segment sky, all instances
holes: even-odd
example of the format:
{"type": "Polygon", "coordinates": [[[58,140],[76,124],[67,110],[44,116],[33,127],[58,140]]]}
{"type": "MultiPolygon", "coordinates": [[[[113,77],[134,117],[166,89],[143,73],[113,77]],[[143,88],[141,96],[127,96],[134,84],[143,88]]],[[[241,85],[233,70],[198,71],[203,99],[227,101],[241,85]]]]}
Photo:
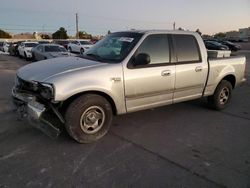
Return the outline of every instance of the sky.
{"type": "Polygon", "coordinates": [[[131,29],[172,29],[174,21],[176,24],[176,28],[182,27],[188,30],[196,30],[198,27],[203,34],[213,34],[220,32],[235,30],[242,28],[250,27],[250,0],[160,0],[71,0],[0,0],[0,28],[12,33],[31,32],[37,31],[40,32],[54,32],[60,27],[65,27],[69,35],[74,35],[76,31],[75,20],[75,14],[78,13],[79,19],[79,29],[95,35],[105,34],[110,30],[111,32],[131,29]]]}

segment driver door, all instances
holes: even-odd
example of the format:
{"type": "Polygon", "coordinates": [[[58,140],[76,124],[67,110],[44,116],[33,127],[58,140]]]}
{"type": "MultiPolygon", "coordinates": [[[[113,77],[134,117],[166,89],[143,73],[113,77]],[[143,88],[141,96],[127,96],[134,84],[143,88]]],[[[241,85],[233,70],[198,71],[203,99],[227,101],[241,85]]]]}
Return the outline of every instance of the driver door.
{"type": "Polygon", "coordinates": [[[129,112],[131,112],[151,108],[160,106],[172,103],[173,99],[174,86],[175,82],[175,65],[171,64],[170,55],[169,38],[167,34],[153,34],[148,36],[147,36],[136,51],[132,58],[127,65],[124,65],[125,98],[127,110],[129,112]],[[150,63],[146,65],[135,66],[134,60],[137,55],[142,53],[150,55],[150,63]]]}

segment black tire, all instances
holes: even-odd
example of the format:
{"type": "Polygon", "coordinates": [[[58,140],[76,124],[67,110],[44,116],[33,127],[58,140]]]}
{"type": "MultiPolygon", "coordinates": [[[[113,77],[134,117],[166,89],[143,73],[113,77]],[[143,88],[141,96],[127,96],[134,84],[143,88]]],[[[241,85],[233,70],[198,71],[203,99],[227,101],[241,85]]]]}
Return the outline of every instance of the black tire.
{"type": "Polygon", "coordinates": [[[69,48],[69,52],[72,53],[72,50],[70,46],[69,48]]]}
{"type": "Polygon", "coordinates": [[[80,143],[89,143],[98,140],[104,136],[108,131],[112,122],[113,117],[113,113],[112,108],[110,104],[104,97],[94,94],[87,94],[79,97],[72,102],[67,109],[65,115],[65,126],[67,131],[71,137],[80,143]],[[92,125],[96,123],[98,125],[92,125]]]}
{"type": "Polygon", "coordinates": [[[32,55],[31,60],[33,62],[37,61],[35,59],[35,55],[32,51],[32,55]]]}
{"type": "Polygon", "coordinates": [[[24,52],[24,57],[27,62],[28,60],[28,58],[26,52],[24,52]]]}
{"type": "Polygon", "coordinates": [[[209,104],[213,109],[218,110],[222,110],[226,108],[229,104],[231,100],[232,96],[232,84],[229,82],[225,80],[222,80],[217,87],[214,93],[214,95],[208,97],[208,100],[209,104]]]}
{"type": "Polygon", "coordinates": [[[80,51],[81,56],[84,52],[84,49],[82,47],[80,50],[80,51]]]}
{"type": "Polygon", "coordinates": [[[18,52],[19,59],[20,57],[22,60],[23,56],[18,52]]]}

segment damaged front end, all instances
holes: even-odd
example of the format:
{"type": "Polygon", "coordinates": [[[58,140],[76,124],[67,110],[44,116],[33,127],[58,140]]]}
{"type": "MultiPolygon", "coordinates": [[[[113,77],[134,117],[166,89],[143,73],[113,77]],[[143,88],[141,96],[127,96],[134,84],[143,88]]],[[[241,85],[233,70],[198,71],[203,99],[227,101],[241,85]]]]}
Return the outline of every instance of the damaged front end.
{"type": "Polygon", "coordinates": [[[43,132],[50,137],[54,138],[58,137],[61,131],[62,124],[64,124],[64,120],[62,116],[58,110],[60,104],[53,103],[51,102],[53,95],[53,88],[51,85],[42,83],[34,82],[29,82],[22,79],[18,77],[16,79],[15,85],[12,91],[13,102],[16,107],[16,109],[21,118],[26,118],[29,120],[30,124],[37,128],[43,132]]]}

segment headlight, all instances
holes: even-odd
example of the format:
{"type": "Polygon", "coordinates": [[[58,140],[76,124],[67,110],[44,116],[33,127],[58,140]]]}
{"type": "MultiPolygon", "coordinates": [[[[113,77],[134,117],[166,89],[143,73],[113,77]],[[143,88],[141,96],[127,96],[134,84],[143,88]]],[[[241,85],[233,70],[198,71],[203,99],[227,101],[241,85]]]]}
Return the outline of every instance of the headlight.
{"type": "Polygon", "coordinates": [[[40,93],[42,97],[44,97],[45,99],[49,99],[48,100],[53,98],[54,94],[54,89],[53,85],[45,83],[40,83],[39,90],[40,93]]]}
{"type": "Polygon", "coordinates": [[[28,53],[31,53],[31,50],[27,50],[28,53]]]}

